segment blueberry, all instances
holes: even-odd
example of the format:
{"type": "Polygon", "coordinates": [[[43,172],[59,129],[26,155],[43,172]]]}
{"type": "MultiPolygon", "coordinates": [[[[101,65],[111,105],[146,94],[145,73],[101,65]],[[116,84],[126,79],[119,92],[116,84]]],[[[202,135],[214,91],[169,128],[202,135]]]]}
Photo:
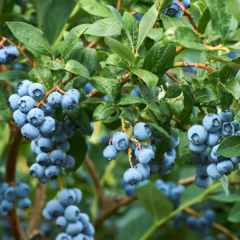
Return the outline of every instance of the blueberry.
{"type": "MultiPolygon", "coordinates": [[[[140,187],[148,184],[149,183],[149,179],[145,179],[147,180],[144,180],[140,182],[137,183],[137,188],[141,188],[140,187]]],[[[149,178],[150,178],[150,177],[149,176],[149,178]]]]}
{"type": "Polygon", "coordinates": [[[8,212],[12,210],[13,208],[13,203],[4,199],[1,203],[0,206],[1,210],[5,212],[8,212]]]}
{"type": "Polygon", "coordinates": [[[189,8],[190,8],[190,0],[180,0],[180,1],[186,9],[189,8]]]}
{"type": "Polygon", "coordinates": [[[164,176],[168,175],[171,171],[172,170],[164,171],[160,169],[158,172],[158,174],[164,176]]]}
{"type": "Polygon", "coordinates": [[[37,83],[34,83],[30,85],[28,89],[28,92],[29,96],[30,96],[35,99],[39,99],[43,97],[44,93],[44,88],[41,84],[37,83]]]}
{"type": "Polygon", "coordinates": [[[130,96],[139,97],[137,98],[142,98],[140,93],[139,93],[134,89],[133,89],[130,95],[130,96]]]}
{"type": "Polygon", "coordinates": [[[66,208],[64,212],[64,215],[67,220],[67,221],[71,222],[75,222],[79,219],[80,213],[80,211],[78,207],[73,205],[71,205],[67,207],[66,208]]]}
{"type": "Polygon", "coordinates": [[[59,122],[56,118],[55,121],[55,129],[52,133],[52,134],[56,134],[60,133],[61,129],[62,131],[62,126],[60,122],[60,120],[59,122]]]}
{"type": "Polygon", "coordinates": [[[39,147],[37,146],[35,150],[37,155],[41,154],[42,153],[43,153],[39,147]]]}
{"type": "Polygon", "coordinates": [[[200,125],[195,125],[191,127],[188,131],[188,138],[191,142],[192,143],[196,145],[200,145],[206,142],[206,141],[208,137],[208,133],[204,127],[200,125]]]}
{"type": "Polygon", "coordinates": [[[204,143],[200,145],[192,144],[194,143],[190,142],[189,146],[192,151],[195,152],[202,152],[206,150],[207,149],[207,145],[204,143]]]}
{"type": "Polygon", "coordinates": [[[16,191],[18,196],[22,198],[24,198],[28,197],[29,193],[30,193],[30,189],[28,185],[24,183],[22,183],[17,187],[16,191]]]}
{"type": "Polygon", "coordinates": [[[210,153],[209,155],[211,160],[213,160],[210,162],[214,162],[218,163],[216,162],[221,161],[227,158],[224,158],[226,157],[221,156],[216,152],[219,146],[219,145],[220,144],[216,145],[211,149],[209,153],[210,153]]]}
{"type": "Polygon", "coordinates": [[[29,123],[25,124],[21,129],[21,132],[24,137],[28,140],[32,140],[37,138],[39,136],[39,132],[38,128],[37,128],[33,126],[29,123]]]}
{"type": "Polygon", "coordinates": [[[12,110],[14,111],[18,109],[19,108],[18,104],[21,97],[21,96],[18,95],[18,94],[14,94],[10,96],[8,100],[8,107],[12,110]]]}
{"type": "Polygon", "coordinates": [[[33,109],[32,109],[28,112],[27,117],[28,122],[35,126],[37,126],[41,125],[44,121],[44,113],[41,109],[35,108],[33,109]]]}
{"type": "Polygon", "coordinates": [[[127,184],[124,188],[124,190],[127,196],[130,197],[135,195],[136,193],[136,187],[134,186],[129,185],[131,184],[127,184]]]}
{"type": "Polygon", "coordinates": [[[90,236],[94,235],[95,234],[95,230],[92,224],[90,222],[85,229],[84,227],[84,231],[83,229],[82,233],[87,235],[90,236]]]}
{"type": "Polygon", "coordinates": [[[5,66],[6,62],[6,55],[4,49],[0,49],[0,65],[4,64],[5,66]]]}
{"type": "Polygon", "coordinates": [[[32,97],[28,96],[24,96],[20,98],[18,104],[20,111],[24,112],[22,113],[27,113],[32,109],[35,107],[33,106],[37,104],[36,103],[34,99],[32,97]]]}
{"type": "Polygon", "coordinates": [[[59,216],[56,220],[56,222],[57,226],[61,228],[65,228],[67,225],[67,221],[65,217],[61,216],[59,216]]]}
{"type": "Polygon", "coordinates": [[[41,105],[39,106],[39,110],[40,108],[44,113],[45,116],[52,116],[54,114],[55,110],[55,109],[50,106],[49,103],[45,103],[46,105],[47,106],[41,105]]]}
{"type": "Polygon", "coordinates": [[[48,166],[45,170],[45,175],[46,177],[51,179],[52,180],[57,178],[59,174],[59,170],[57,166],[51,165],[52,166],[48,166]]]}
{"type": "Polygon", "coordinates": [[[58,199],[62,205],[66,206],[74,204],[75,200],[76,200],[76,196],[74,191],[70,189],[65,189],[61,190],[58,196],[58,199]]]}
{"type": "Polygon", "coordinates": [[[48,138],[45,138],[43,137],[39,139],[38,144],[38,145],[42,152],[46,152],[46,153],[51,151],[54,146],[54,141],[53,143],[52,139],[48,138]]]}
{"type": "Polygon", "coordinates": [[[106,147],[103,152],[103,156],[110,161],[113,160],[114,160],[118,157],[119,153],[118,152],[113,145],[110,145],[106,147]]]}
{"type": "Polygon", "coordinates": [[[28,198],[23,198],[19,200],[18,205],[21,209],[26,209],[30,207],[31,205],[31,200],[28,198]]]}
{"type": "Polygon", "coordinates": [[[78,104],[78,98],[74,95],[66,94],[62,97],[61,104],[63,109],[68,109],[70,110],[76,108],[78,104]]]}
{"type": "Polygon", "coordinates": [[[79,221],[74,222],[68,223],[66,230],[66,232],[70,235],[75,235],[81,232],[83,228],[83,226],[81,222],[79,221]]]}
{"type": "Polygon", "coordinates": [[[197,222],[198,221],[196,217],[192,216],[191,216],[187,218],[187,222],[186,222],[188,227],[192,230],[196,230],[197,222]]]}
{"type": "Polygon", "coordinates": [[[135,164],[134,168],[142,173],[142,181],[148,178],[150,173],[150,169],[148,165],[145,165],[141,163],[140,163],[136,165],[135,164]]]}
{"type": "Polygon", "coordinates": [[[27,122],[27,115],[19,110],[16,110],[13,114],[13,121],[16,125],[20,127],[24,126],[27,122]]]}
{"type": "Polygon", "coordinates": [[[150,167],[150,172],[153,173],[157,173],[158,172],[160,167],[159,164],[160,163],[155,162],[151,162],[147,165],[150,167]]]}
{"type": "Polygon", "coordinates": [[[137,123],[134,127],[133,132],[136,137],[139,141],[144,141],[148,140],[151,136],[151,130],[150,126],[146,124],[141,122],[142,123],[137,123]]]}
{"type": "Polygon", "coordinates": [[[221,138],[220,138],[221,136],[220,131],[216,131],[218,132],[213,132],[212,134],[212,132],[208,134],[208,138],[206,142],[207,145],[211,147],[212,147],[218,144],[221,138]]]}
{"type": "Polygon", "coordinates": [[[196,186],[197,186],[201,188],[207,188],[211,183],[212,182],[212,178],[209,176],[205,178],[196,176],[195,181],[196,186]]]}
{"type": "Polygon", "coordinates": [[[37,146],[38,147],[36,143],[34,142],[36,141],[32,141],[31,144],[31,151],[33,154],[37,154],[36,151],[37,146]]]}
{"type": "Polygon", "coordinates": [[[240,156],[237,157],[231,158],[230,159],[233,164],[239,164],[240,162],[240,156]]]}
{"type": "Polygon", "coordinates": [[[196,164],[196,165],[202,162],[201,155],[203,153],[199,152],[193,152],[192,154],[192,158],[189,162],[192,164],[196,164]]]}
{"type": "Polygon", "coordinates": [[[25,67],[24,65],[19,63],[15,63],[12,68],[14,70],[21,70],[19,71],[23,70],[22,71],[26,68],[25,67]]]}
{"type": "Polygon", "coordinates": [[[45,176],[43,176],[44,177],[37,179],[40,181],[38,182],[44,184],[47,183],[50,179],[45,176]]]}
{"type": "Polygon", "coordinates": [[[147,149],[152,150],[152,149],[151,145],[149,145],[145,146],[141,144],[141,149],[137,147],[135,149],[134,154],[139,160],[139,156],[142,151],[147,149]]]}
{"type": "Polygon", "coordinates": [[[140,181],[142,180],[142,173],[137,170],[138,169],[133,168],[129,168],[129,169],[125,171],[124,176],[125,181],[131,185],[135,184],[140,181]]]}
{"type": "Polygon", "coordinates": [[[164,9],[164,14],[166,14],[170,16],[176,16],[176,14],[177,14],[179,10],[181,10],[180,6],[176,0],[173,0],[172,4],[168,7],[164,9]]]}
{"type": "Polygon", "coordinates": [[[74,238],[73,236],[73,240],[92,240],[89,238],[90,237],[81,233],[77,234],[74,238]]]}
{"type": "Polygon", "coordinates": [[[174,230],[180,229],[184,226],[184,222],[180,220],[175,220],[175,218],[174,216],[171,220],[170,218],[169,224],[171,228],[176,229],[174,230]]]}
{"type": "Polygon", "coordinates": [[[238,122],[235,120],[230,123],[232,124],[234,128],[234,132],[238,132],[240,130],[240,126],[238,122]]]}
{"type": "Polygon", "coordinates": [[[221,119],[217,116],[219,115],[213,114],[207,114],[203,119],[203,125],[205,129],[209,132],[215,132],[221,129],[222,124],[221,119]]]}
{"type": "Polygon", "coordinates": [[[35,163],[31,166],[30,171],[30,175],[34,178],[40,178],[44,176],[44,167],[38,164],[39,163],[35,163]]]}
{"type": "Polygon", "coordinates": [[[234,167],[232,162],[229,160],[225,160],[223,161],[218,163],[217,166],[217,170],[220,172],[218,173],[224,174],[228,174],[232,172],[230,171],[232,171],[234,167]]]}
{"type": "Polygon", "coordinates": [[[73,95],[77,97],[78,101],[80,100],[80,92],[78,90],[74,89],[71,89],[67,91],[66,94],[67,95],[73,95]]]}
{"type": "Polygon", "coordinates": [[[82,194],[81,190],[80,190],[76,188],[72,189],[74,191],[76,198],[74,204],[77,204],[81,202],[82,198],[82,194]]]}
{"type": "Polygon", "coordinates": [[[208,177],[207,168],[208,168],[208,164],[201,163],[197,165],[195,171],[196,171],[196,175],[200,177],[204,177],[202,178],[206,177],[204,178],[208,177]]]}
{"type": "Polygon", "coordinates": [[[72,156],[68,155],[67,155],[66,159],[67,157],[66,163],[62,166],[66,169],[73,169],[75,164],[75,160],[72,156]]]}
{"type": "Polygon", "coordinates": [[[141,22],[140,21],[143,16],[140,14],[138,13],[133,16],[136,18],[137,22],[141,22]]]}
{"type": "Polygon", "coordinates": [[[148,163],[153,161],[154,159],[154,153],[153,151],[149,149],[144,149],[146,150],[142,150],[139,155],[139,162],[143,164],[148,164],[148,163]]]}
{"type": "Polygon", "coordinates": [[[33,83],[32,82],[28,80],[25,80],[21,82],[18,84],[18,93],[21,97],[29,95],[28,94],[28,90],[29,86],[33,83]]]}
{"type": "Polygon", "coordinates": [[[129,136],[128,138],[127,134],[120,132],[118,132],[114,134],[112,139],[112,143],[114,147],[117,151],[123,151],[127,149],[129,145],[129,136]]]}
{"type": "Polygon", "coordinates": [[[221,113],[217,113],[222,122],[231,122],[233,118],[233,112],[229,109],[226,110],[221,113]]]}
{"type": "Polygon", "coordinates": [[[50,106],[51,107],[55,109],[61,107],[62,96],[61,94],[57,92],[54,92],[50,94],[47,99],[50,106]]]}
{"type": "Polygon", "coordinates": [[[62,150],[66,152],[68,152],[70,150],[70,146],[69,142],[65,141],[66,142],[57,143],[58,147],[62,150]]]}
{"type": "Polygon", "coordinates": [[[48,155],[45,153],[41,153],[37,156],[36,161],[40,166],[45,166],[49,164],[50,163],[50,159],[48,155]]]}
{"type": "Polygon", "coordinates": [[[56,220],[57,217],[53,217],[51,216],[46,208],[44,208],[42,212],[43,217],[47,220],[49,221],[53,221],[56,220]]]}
{"type": "Polygon", "coordinates": [[[15,200],[17,197],[16,189],[13,187],[9,187],[5,190],[4,195],[4,196],[6,200],[11,202],[15,200]]]}
{"type": "Polygon", "coordinates": [[[58,143],[65,142],[66,141],[68,137],[65,131],[61,130],[59,133],[55,134],[53,134],[53,140],[58,143]]]}
{"type": "Polygon", "coordinates": [[[83,88],[86,93],[87,94],[91,93],[94,89],[94,88],[90,82],[89,82],[84,86],[83,87],[83,88]]]}
{"type": "Polygon", "coordinates": [[[40,127],[40,132],[43,134],[51,134],[55,129],[55,121],[52,117],[46,116],[48,117],[44,117],[44,121],[40,127]]]}
{"type": "Polygon", "coordinates": [[[231,136],[233,135],[234,128],[233,125],[229,122],[224,122],[222,125],[221,131],[221,135],[226,136],[224,137],[231,136]]]}
{"type": "Polygon", "coordinates": [[[168,147],[168,148],[172,149],[176,148],[179,144],[180,139],[178,136],[177,142],[175,139],[171,134],[170,138],[171,136],[170,141],[168,147]]]}
{"type": "Polygon", "coordinates": [[[6,53],[7,54],[6,59],[6,64],[11,64],[14,60],[15,59],[17,58],[18,54],[18,49],[14,46],[8,46],[4,48],[4,50],[6,53]]]}
{"type": "Polygon", "coordinates": [[[55,218],[56,218],[64,213],[64,208],[60,202],[58,201],[60,200],[52,200],[48,202],[46,206],[46,208],[48,212],[50,215],[51,216],[55,218]]]}
{"type": "Polygon", "coordinates": [[[209,209],[207,209],[204,213],[205,218],[208,219],[209,222],[212,223],[215,221],[215,212],[213,210],[209,209]]]}
{"type": "Polygon", "coordinates": [[[66,154],[61,150],[53,150],[50,155],[51,164],[58,166],[62,166],[66,163],[67,157],[66,159],[66,154]]]}
{"type": "Polygon", "coordinates": [[[174,165],[174,160],[171,156],[167,156],[164,160],[160,161],[159,166],[159,170],[162,172],[166,172],[172,169],[174,165]]]}
{"type": "Polygon", "coordinates": [[[217,168],[217,164],[213,163],[211,163],[207,168],[207,172],[210,177],[214,179],[220,179],[222,176],[223,178],[223,174],[218,171],[217,168]]]}
{"type": "Polygon", "coordinates": [[[72,240],[72,237],[66,233],[59,233],[56,238],[55,240],[72,240]]]}

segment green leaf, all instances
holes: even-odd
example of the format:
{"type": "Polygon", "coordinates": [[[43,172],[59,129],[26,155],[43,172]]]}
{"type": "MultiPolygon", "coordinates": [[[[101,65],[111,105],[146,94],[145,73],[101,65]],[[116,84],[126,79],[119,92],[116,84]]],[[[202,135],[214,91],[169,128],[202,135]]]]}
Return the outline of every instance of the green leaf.
{"type": "Polygon", "coordinates": [[[73,73],[77,75],[85,78],[90,79],[90,74],[88,70],[88,69],[78,62],[74,60],[70,60],[66,63],[65,67],[65,71],[66,70],[69,72],[73,73]]]}
{"type": "Polygon", "coordinates": [[[170,28],[180,26],[184,26],[184,24],[182,20],[177,17],[174,16],[174,17],[168,15],[162,14],[160,16],[161,20],[162,18],[163,25],[166,30],[170,28]]]}
{"type": "Polygon", "coordinates": [[[240,18],[239,14],[240,10],[240,0],[229,0],[229,5],[231,12],[237,21],[240,22],[240,18]]]}
{"type": "Polygon", "coordinates": [[[89,28],[90,24],[83,24],[73,28],[68,34],[65,40],[64,41],[63,50],[62,48],[62,53],[61,57],[64,58],[71,52],[74,47],[79,41],[80,36],[89,28]]]}
{"type": "Polygon", "coordinates": [[[193,3],[193,5],[195,5],[198,9],[200,13],[200,14],[204,14],[203,13],[205,9],[205,3],[202,1],[200,0],[193,3]]]}
{"type": "Polygon", "coordinates": [[[68,140],[69,144],[70,142],[70,150],[68,151],[68,155],[72,156],[75,160],[75,165],[73,169],[71,170],[74,172],[81,166],[85,158],[87,151],[88,148],[86,144],[85,139],[79,131],[78,129],[77,131],[75,131],[73,136],[69,139],[68,140]]]}
{"type": "Polygon", "coordinates": [[[130,50],[121,43],[118,41],[112,38],[107,36],[106,38],[105,36],[105,43],[117,54],[123,59],[128,62],[131,63],[133,63],[135,61],[135,57],[131,50],[130,50]]]}
{"type": "Polygon", "coordinates": [[[106,7],[108,7],[119,22],[123,25],[124,25],[123,19],[121,15],[116,9],[116,8],[113,7],[109,5],[106,5],[106,7]]]}
{"type": "Polygon", "coordinates": [[[165,8],[171,5],[172,4],[172,0],[163,0],[162,2],[161,0],[160,9],[161,9],[165,8]]]}
{"type": "Polygon", "coordinates": [[[167,98],[173,98],[178,97],[181,93],[182,92],[180,86],[179,88],[179,84],[177,83],[172,83],[174,84],[170,84],[167,89],[167,91],[164,97],[167,98]]]}
{"type": "Polygon", "coordinates": [[[179,114],[177,118],[181,121],[182,125],[184,125],[188,123],[189,123],[190,118],[192,113],[192,109],[187,109],[183,108],[179,114]]]}
{"type": "Polygon", "coordinates": [[[149,88],[150,91],[152,91],[156,86],[158,82],[158,77],[154,74],[146,70],[140,69],[131,69],[131,72],[136,75],[144,81],[149,88]]]}
{"type": "Polygon", "coordinates": [[[196,184],[192,184],[188,186],[187,186],[181,195],[180,199],[180,203],[183,204],[187,202],[189,202],[194,199],[203,192],[203,190],[195,185],[196,184]]]}
{"type": "Polygon", "coordinates": [[[111,106],[107,106],[100,104],[95,110],[93,114],[93,119],[94,121],[98,121],[103,120],[109,117],[116,112],[116,111],[115,107],[111,106]]]}
{"type": "Polygon", "coordinates": [[[162,40],[165,43],[175,43],[180,45],[184,47],[185,48],[193,49],[201,51],[206,51],[207,49],[203,42],[203,40],[195,33],[194,33],[192,29],[186,26],[180,26],[172,28],[171,28],[166,31],[163,35],[162,40]]]}
{"type": "Polygon", "coordinates": [[[190,142],[187,135],[187,132],[183,132],[180,136],[180,141],[178,149],[179,159],[180,157],[181,162],[185,162],[189,161],[192,157],[192,152],[189,147],[190,142]]]}
{"type": "Polygon", "coordinates": [[[235,99],[239,99],[240,97],[240,86],[238,81],[234,78],[233,78],[229,80],[226,85],[226,89],[227,89],[232,93],[235,98],[235,99]]]}
{"type": "Polygon", "coordinates": [[[97,65],[98,58],[97,55],[97,51],[93,48],[89,48],[91,49],[86,49],[83,54],[83,58],[82,61],[83,65],[87,68],[90,73],[91,74],[94,70],[97,65]]]}
{"type": "Polygon", "coordinates": [[[21,42],[27,46],[44,55],[46,55],[52,57],[53,53],[50,45],[44,33],[31,25],[21,22],[7,22],[7,24],[14,36],[21,42]]]}
{"type": "Polygon", "coordinates": [[[83,104],[87,104],[91,105],[91,104],[95,105],[98,104],[102,104],[106,105],[108,103],[100,98],[92,97],[91,98],[87,98],[82,102],[80,103],[83,104]]]}
{"type": "Polygon", "coordinates": [[[36,67],[31,70],[30,70],[29,74],[28,74],[31,81],[37,82],[43,85],[44,87],[44,88],[48,89],[48,90],[52,88],[53,82],[53,78],[50,70],[46,67],[39,66],[37,65],[36,67]]]}
{"type": "Polygon", "coordinates": [[[192,109],[192,108],[194,105],[194,95],[195,91],[193,87],[189,85],[185,85],[181,84],[180,87],[183,93],[184,97],[184,108],[187,109],[192,109]]]}
{"type": "Polygon", "coordinates": [[[64,59],[65,63],[66,62],[70,60],[73,60],[80,61],[82,57],[84,49],[83,42],[77,42],[73,48],[67,55],[64,59]]]}
{"type": "Polygon", "coordinates": [[[153,217],[155,221],[159,220],[169,215],[173,210],[173,206],[170,200],[159,190],[158,190],[154,184],[150,182],[150,183],[144,185],[137,189],[137,193],[138,199],[140,203],[147,212],[153,217]]]}
{"type": "Polygon", "coordinates": [[[115,99],[119,97],[121,90],[121,85],[119,81],[115,79],[106,78],[102,77],[95,76],[91,78],[91,84],[98,90],[102,93],[107,95],[110,97],[115,99]]]}
{"type": "Polygon", "coordinates": [[[137,43],[136,50],[137,53],[138,51],[138,50],[144,40],[155,23],[157,19],[158,15],[158,12],[156,8],[155,3],[144,15],[141,20],[139,26],[139,31],[137,43]]]}
{"type": "Polygon", "coordinates": [[[151,4],[145,3],[139,2],[141,1],[136,1],[138,2],[133,3],[131,6],[130,10],[133,11],[134,11],[142,15],[143,15],[148,11],[151,6],[151,4]]]}
{"type": "Polygon", "coordinates": [[[221,2],[217,0],[207,0],[208,5],[211,13],[211,19],[212,27],[215,31],[221,35],[223,40],[226,41],[230,39],[234,34],[236,30],[238,25],[237,21],[233,16],[229,8],[229,1],[221,1],[221,2]]]}
{"type": "Polygon", "coordinates": [[[27,79],[28,77],[28,73],[23,71],[17,70],[11,70],[4,72],[0,72],[0,80],[8,80],[23,79],[27,79]]]}
{"type": "Polygon", "coordinates": [[[161,40],[163,32],[163,28],[152,28],[149,32],[147,36],[148,37],[152,39],[157,42],[161,40]]]}
{"type": "Polygon", "coordinates": [[[220,144],[217,150],[217,153],[225,157],[226,157],[230,158],[235,157],[240,155],[240,136],[230,136],[226,138],[220,143],[220,144]]]}
{"type": "Polygon", "coordinates": [[[131,123],[133,126],[137,120],[138,119],[136,115],[138,114],[134,114],[134,112],[128,109],[122,108],[121,107],[122,112],[119,117],[119,118],[124,119],[131,123]]]}
{"type": "Polygon", "coordinates": [[[202,34],[203,33],[204,33],[207,26],[209,22],[211,17],[209,8],[208,7],[206,8],[205,9],[199,20],[198,26],[197,28],[197,32],[202,34]]]}
{"type": "Polygon", "coordinates": [[[106,63],[108,65],[112,65],[120,67],[126,70],[130,69],[129,68],[127,62],[126,62],[119,57],[120,56],[116,54],[112,54],[107,58],[106,63]]]}
{"type": "Polygon", "coordinates": [[[147,70],[153,73],[159,77],[162,77],[165,73],[167,71],[171,68],[174,62],[176,52],[176,48],[174,44],[167,44],[163,46],[161,42],[155,44],[149,51],[144,61],[143,66],[142,68],[147,70]]]}
{"type": "Polygon", "coordinates": [[[141,83],[139,86],[141,95],[144,100],[148,106],[154,113],[158,119],[160,119],[160,115],[161,115],[159,110],[156,104],[152,95],[152,93],[151,93],[147,90],[145,85],[141,83]]]}
{"type": "Polygon", "coordinates": [[[146,104],[143,99],[138,97],[130,96],[131,97],[126,97],[121,99],[121,100],[115,105],[120,106],[135,104],[146,104]]]}
{"type": "Polygon", "coordinates": [[[113,14],[111,12],[107,7],[102,5],[95,0],[87,0],[89,1],[84,0],[80,0],[79,3],[81,8],[85,11],[91,15],[93,15],[101,17],[112,17],[113,14]]]}
{"type": "Polygon", "coordinates": [[[218,95],[220,99],[220,104],[222,112],[223,111],[229,108],[230,106],[233,102],[233,96],[229,91],[225,89],[221,86],[218,85],[217,89],[218,91],[218,95]]]}
{"type": "Polygon", "coordinates": [[[65,65],[63,62],[56,60],[44,60],[44,65],[48,68],[52,70],[56,70],[63,69],[65,65]]]}
{"type": "Polygon", "coordinates": [[[220,181],[225,192],[228,197],[228,179],[226,175],[222,175],[224,176],[218,180],[220,181]]]}
{"type": "Polygon", "coordinates": [[[224,194],[208,195],[207,198],[214,201],[228,203],[232,203],[238,201],[240,198],[240,194],[235,193],[231,193],[228,197],[226,194],[224,194]]]}
{"type": "Polygon", "coordinates": [[[203,88],[196,94],[195,103],[198,104],[211,101],[214,101],[218,100],[218,97],[215,91],[214,91],[210,88],[205,87],[203,88]]]}
{"type": "Polygon", "coordinates": [[[76,4],[74,0],[67,0],[69,1],[63,0],[52,0],[47,12],[46,12],[43,25],[44,27],[44,31],[50,43],[53,44],[58,37],[62,30],[64,26],[68,20],[73,9],[76,4]]]}
{"type": "Polygon", "coordinates": [[[230,212],[228,217],[228,221],[235,223],[239,223],[240,221],[240,201],[239,201],[237,202],[236,202],[234,206],[232,208],[230,212]]]}
{"type": "Polygon", "coordinates": [[[115,17],[111,17],[111,18],[102,19],[95,22],[91,25],[85,33],[86,34],[88,34],[96,36],[111,36],[120,35],[122,26],[119,22],[115,17]]]}

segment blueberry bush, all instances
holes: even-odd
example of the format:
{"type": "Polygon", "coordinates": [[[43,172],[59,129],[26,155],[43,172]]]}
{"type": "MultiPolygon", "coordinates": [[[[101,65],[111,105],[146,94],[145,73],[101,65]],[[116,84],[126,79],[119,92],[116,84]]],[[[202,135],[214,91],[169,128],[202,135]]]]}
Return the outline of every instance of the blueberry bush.
{"type": "Polygon", "coordinates": [[[7,240],[121,240],[125,239],[138,240],[172,239],[177,240],[240,240],[240,77],[240,14],[240,0],[62,0],[0,0],[0,198],[0,239],[7,240]]]}

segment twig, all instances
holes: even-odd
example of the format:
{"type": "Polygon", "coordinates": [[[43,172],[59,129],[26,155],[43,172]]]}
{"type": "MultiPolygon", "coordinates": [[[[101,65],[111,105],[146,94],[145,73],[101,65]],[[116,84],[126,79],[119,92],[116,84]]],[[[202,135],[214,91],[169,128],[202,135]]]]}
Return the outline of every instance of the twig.
{"type": "MultiPolygon", "coordinates": [[[[233,240],[238,240],[237,236],[233,233],[223,226],[217,223],[213,223],[213,228],[223,233],[228,236],[233,240]]],[[[201,217],[201,215],[197,212],[190,208],[188,208],[184,209],[185,212],[196,217],[201,217]]]]}
{"type": "Polygon", "coordinates": [[[95,226],[96,229],[100,228],[105,220],[109,217],[121,207],[127,205],[131,203],[137,199],[137,196],[132,196],[134,197],[127,197],[120,202],[114,206],[110,208],[109,208],[104,212],[103,213],[97,220],[95,226]]]}
{"type": "Polygon", "coordinates": [[[131,11],[130,14],[135,15],[138,13],[134,11],[131,11]]]}
{"type": "Polygon", "coordinates": [[[122,93],[131,93],[133,91],[127,90],[121,90],[122,93]]]}
{"type": "Polygon", "coordinates": [[[184,47],[180,46],[179,45],[176,49],[176,56],[185,49],[184,47]]]}
{"type": "Polygon", "coordinates": [[[120,9],[121,4],[121,0],[118,0],[116,10],[119,11],[120,9]]]}
{"type": "Polygon", "coordinates": [[[61,174],[60,173],[59,178],[60,190],[63,190],[64,188],[61,174]]]}
{"type": "Polygon", "coordinates": [[[94,165],[88,156],[85,157],[85,162],[89,171],[90,174],[93,180],[94,184],[95,185],[98,196],[100,206],[103,206],[104,200],[104,195],[102,187],[101,187],[99,178],[96,170],[94,165]]]}
{"type": "Polygon", "coordinates": [[[166,72],[166,75],[169,77],[175,82],[179,84],[181,84],[181,82],[180,82],[174,77],[170,74],[171,73],[166,72]]]}
{"type": "Polygon", "coordinates": [[[194,63],[184,62],[184,61],[182,62],[178,62],[173,64],[173,67],[189,67],[202,68],[206,70],[211,73],[212,72],[216,71],[217,70],[207,67],[207,65],[206,64],[202,64],[194,63]]]}
{"type": "Polygon", "coordinates": [[[89,44],[86,48],[86,49],[91,48],[101,40],[99,39],[97,39],[95,40],[89,44]]]}
{"type": "Polygon", "coordinates": [[[194,182],[195,178],[195,176],[191,176],[193,177],[189,177],[184,179],[180,179],[177,184],[180,185],[188,185],[194,182]]]}
{"type": "Polygon", "coordinates": [[[207,115],[206,114],[202,107],[200,106],[198,107],[203,116],[207,115]]]}

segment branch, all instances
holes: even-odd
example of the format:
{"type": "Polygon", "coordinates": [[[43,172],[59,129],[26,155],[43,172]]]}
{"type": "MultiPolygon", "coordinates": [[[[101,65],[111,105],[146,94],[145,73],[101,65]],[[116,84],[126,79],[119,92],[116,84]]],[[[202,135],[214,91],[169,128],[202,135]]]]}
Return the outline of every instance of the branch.
{"type": "MultiPolygon", "coordinates": [[[[213,223],[213,228],[223,233],[228,236],[233,240],[238,240],[237,236],[233,233],[228,230],[228,229],[221,225],[217,223],[213,223]]],[[[190,208],[188,208],[184,209],[185,212],[196,217],[201,217],[201,215],[197,212],[190,208]]]]}
{"type": "Polygon", "coordinates": [[[176,56],[185,49],[184,47],[180,46],[179,45],[176,49],[176,56]]]}
{"type": "Polygon", "coordinates": [[[96,39],[98,40],[95,40],[89,44],[86,48],[86,49],[91,48],[100,41],[100,39],[96,39]]]}
{"type": "Polygon", "coordinates": [[[193,177],[189,177],[184,179],[179,180],[177,184],[180,185],[188,185],[194,182],[195,178],[195,176],[191,176],[193,177]]]}
{"type": "Polygon", "coordinates": [[[132,197],[127,197],[114,206],[110,208],[109,208],[98,218],[96,223],[95,226],[96,229],[100,228],[105,220],[109,217],[121,207],[129,204],[136,200],[137,200],[137,196],[136,195],[132,197]]]}
{"type": "Polygon", "coordinates": [[[173,67],[189,67],[202,68],[206,70],[211,73],[212,72],[216,71],[217,70],[207,67],[207,65],[206,64],[202,64],[194,63],[184,62],[184,61],[182,62],[178,62],[173,64],[173,67]]]}
{"type": "Polygon", "coordinates": [[[198,107],[203,116],[203,118],[206,114],[202,107],[200,106],[198,107]]]}
{"type": "Polygon", "coordinates": [[[121,0],[118,0],[116,10],[119,11],[120,9],[121,4],[121,0]]]}
{"type": "Polygon", "coordinates": [[[104,193],[102,187],[100,185],[100,181],[96,170],[94,165],[91,160],[87,155],[85,158],[85,162],[89,171],[89,172],[92,177],[92,179],[96,188],[97,193],[99,201],[100,206],[103,206],[104,200],[104,193]]]}
{"type": "Polygon", "coordinates": [[[180,82],[174,77],[170,74],[171,73],[166,72],[166,75],[169,77],[175,82],[179,84],[181,84],[181,82],[180,82]]]}

